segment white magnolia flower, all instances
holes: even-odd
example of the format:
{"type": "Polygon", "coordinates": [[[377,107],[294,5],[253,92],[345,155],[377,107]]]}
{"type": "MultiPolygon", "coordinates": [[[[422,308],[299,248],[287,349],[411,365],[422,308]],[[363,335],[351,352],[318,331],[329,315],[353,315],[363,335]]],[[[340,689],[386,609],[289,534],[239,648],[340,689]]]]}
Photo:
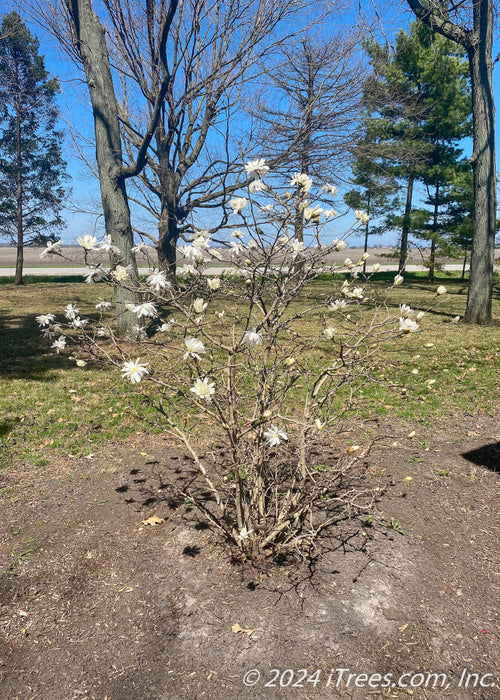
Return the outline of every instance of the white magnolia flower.
{"type": "Polygon", "coordinates": [[[447,293],[447,290],[445,286],[441,285],[437,287],[436,294],[438,295],[442,295],[447,293]]]}
{"type": "Polygon", "coordinates": [[[45,326],[49,326],[55,318],[54,314],[48,313],[50,314],[42,314],[36,317],[36,321],[41,327],[45,326]]]}
{"type": "Polygon", "coordinates": [[[415,312],[408,305],[404,304],[400,304],[399,306],[400,314],[402,317],[409,317],[413,316],[415,312]]]}
{"type": "Polygon", "coordinates": [[[207,258],[203,250],[198,247],[192,246],[187,246],[182,249],[182,252],[185,258],[192,261],[192,262],[200,265],[206,262],[207,258]]]}
{"type": "Polygon", "coordinates": [[[401,275],[399,274],[395,276],[393,284],[395,285],[393,286],[397,286],[403,283],[404,279],[405,278],[401,275]]]}
{"type": "Polygon", "coordinates": [[[291,187],[299,187],[305,192],[309,192],[312,186],[313,182],[311,178],[307,174],[303,173],[295,173],[290,182],[291,187]]]}
{"type": "Polygon", "coordinates": [[[97,330],[97,336],[100,337],[108,337],[110,334],[110,329],[105,327],[99,327],[97,330]]]}
{"type": "Polygon", "coordinates": [[[425,312],[421,311],[419,312],[418,312],[416,316],[416,320],[419,321],[423,319],[425,315],[425,312]]]}
{"type": "Polygon", "coordinates": [[[408,318],[400,317],[399,320],[399,330],[405,333],[413,332],[418,330],[419,326],[414,320],[408,318]]]}
{"type": "Polygon", "coordinates": [[[336,196],[337,192],[337,187],[334,185],[327,183],[325,183],[322,188],[322,192],[331,196],[336,196]]]}
{"type": "Polygon", "coordinates": [[[378,272],[380,270],[381,266],[379,263],[375,263],[372,268],[373,272],[378,272]]]}
{"type": "MultiPolygon", "coordinates": [[[[120,255],[120,249],[116,246],[112,244],[111,239],[111,235],[107,235],[104,242],[100,245],[99,249],[105,252],[110,253],[116,255],[120,255]]],[[[132,248],[132,253],[134,250],[132,248]]]]}
{"type": "Polygon", "coordinates": [[[269,171],[269,167],[265,164],[266,162],[264,158],[260,158],[247,162],[244,167],[245,171],[248,175],[254,176],[261,177],[265,176],[269,171]]]}
{"type": "Polygon", "coordinates": [[[320,217],[323,210],[321,207],[317,206],[313,207],[308,206],[304,208],[303,212],[305,220],[308,221],[312,220],[314,224],[315,223],[319,223],[320,217]]]}
{"type": "Polygon", "coordinates": [[[348,257],[347,257],[344,262],[344,265],[350,267],[348,266],[353,266],[353,264],[352,260],[348,257]]]}
{"type": "Polygon", "coordinates": [[[319,420],[321,419],[316,418],[314,422],[317,430],[320,431],[324,428],[325,423],[323,423],[319,420]]]}
{"type": "Polygon", "coordinates": [[[366,252],[361,256],[360,260],[361,262],[365,262],[369,257],[369,253],[367,252],[366,252]]]}
{"type": "Polygon", "coordinates": [[[177,271],[178,276],[182,278],[187,277],[191,275],[195,275],[196,273],[196,269],[191,265],[184,265],[180,267],[179,267],[177,271]]]}
{"type": "Polygon", "coordinates": [[[87,251],[99,249],[99,245],[98,241],[96,237],[88,234],[83,235],[77,238],[77,242],[87,251]]]}
{"type": "Polygon", "coordinates": [[[56,349],[58,355],[60,351],[61,351],[65,349],[66,345],[66,339],[64,336],[60,336],[60,338],[55,341],[54,342],[50,347],[56,349]]]}
{"type": "Polygon", "coordinates": [[[207,301],[206,303],[202,298],[197,298],[193,303],[193,310],[198,314],[202,314],[206,309],[208,305],[207,301]]]}
{"type": "Polygon", "coordinates": [[[290,240],[288,236],[287,235],[283,235],[278,238],[278,243],[280,243],[282,245],[286,245],[289,241],[290,240]]]}
{"type": "Polygon", "coordinates": [[[184,339],[185,345],[187,349],[186,353],[184,354],[183,359],[185,360],[191,357],[201,360],[201,354],[204,354],[206,350],[203,342],[196,338],[189,336],[184,339]]]}
{"type": "Polygon", "coordinates": [[[106,310],[112,307],[112,303],[108,301],[99,301],[95,306],[95,308],[101,311],[106,310]]]}
{"type": "Polygon", "coordinates": [[[355,287],[348,293],[348,297],[356,299],[361,300],[364,298],[364,288],[360,287],[355,287]]]}
{"type": "Polygon", "coordinates": [[[65,308],[65,314],[64,312],[65,317],[69,320],[73,320],[77,315],[79,315],[80,311],[79,309],[75,307],[70,302],[65,308]]]}
{"type": "Polygon", "coordinates": [[[241,213],[242,210],[247,206],[248,202],[248,200],[244,197],[236,197],[232,199],[231,199],[229,203],[230,205],[233,209],[235,214],[241,213]]]}
{"type": "Polygon", "coordinates": [[[338,216],[339,216],[339,212],[333,209],[328,209],[324,211],[324,216],[325,220],[329,220],[330,218],[334,218],[338,216]]]}
{"type": "Polygon", "coordinates": [[[254,532],[254,530],[252,529],[248,530],[246,526],[244,526],[240,531],[237,538],[239,542],[249,539],[250,534],[254,532]]]}
{"type": "Polygon", "coordinates": [[[56,335],[61,333],[62,329],[60,324],[51,324],[46,327],[41,328],[41,332],[43,336],[49,339],[53,339],[56,335]]]}
{"type": "Polygon", "coordinates": [[[140,357],[138,357],[135,362],[131,361],[125,362],[121,371],[124,378],[130,379],[131,383],[136,383],[140,382],[145,375],[149,374],[148,365],[140,362],[140,357]]]}
{"type": "Polygon", "coordinates": [[[328,326],[328,327],[324,329],[323,334],[326,338],[330,340],[333,339],[337,329],[331,326],[328,326]]]}
{"type": "Polygon", "coordinates": [[[367,224],[370,219],[370,217],[367,213],[362,210],[355,210],[355,214],[356,220],[360,220],[361,224],[367,224]]]}
{"type": "Polygon", "coordinates": [[[235,241],[231,241],[230,244],[230,253],[231,257],[237,257],[243,254],[245,250],[244,245],[235,241]]]}
{"type": "Polygon", "coordinates": [[[210,246],[210,236],[208,232],[202,231],[204,232],[199,232],[192,242],[193,246],[201,250],[208,250],[210,246]]]}
{"type": "Polygon", "coordinates": [[[347,303],[346,301],[341,299],[338,299],[334,301],[329,305],[329,309],[332,311],[337,311],[343,309],[347,307],[347,303]]]}
{"type": "Polygon", "coordinates": [[[216,278],[210,278],[207,280],[207,284],[210,289],[210,290],[215,291],[219,289],[221,285],[221,281],[219,277],[214,277],[216,278]]]}
{"type": "Polygon", "coordinates": [[[76,316],[75,317],[72,321],[71,320],[70,326],[75,329],[82,329],[89,323],[89,319],[81,319],[80,317],[76,316]]]}
{"type": "Polygon", "coordinates": [[[344,241],[340,239],[335,239],[332,244],[334,249],[337,251],[342,251],[346,249],[348,244],[344,241]]]}
{"type": "Polygon", "coordinates": [[[231,238],[241,239],[244,237],[244,233],[241,230],[237,229],[231,233],[231,238]]]}
{"type": "Polygon", "coordinates": [[[40,255],[40,259],[45,259],[46,255],[54,254],[58,254],[60,248],[62,244],[62,240],[59,240],[55,242],[47,242],[45,248],[40,255]]]}
{"type": "Polygon", "coordinates": [[[292,239],[290,242],[291,247],[294,253],[294,257],[304,250],[304,242],[302,241],[297,241],[292,239]]]}
{"type": "Polygon", "coordinates": [[[460,316],[456,316],[452,319],[452,323],[458,323],[460,320],[460,316]]]}
{"type": "Polygon", "coordinates": [[[103,279],[105,275],[104,271],[100,268],[87,268],[84,274],[85,280],[87,284],[92,284],[99,281],[103,279]]]}
{"type": "Polygon", "coordinates": [[[150,302],[146,302],[132,307],[131,311],[136,314],[138,318],[145,317],[154,317],[159,316],[155,304],[150,302]]]}
{"type": "Polygon", "coordinates": [[[219,312],[217,311],[216,310],[215,314],[221,321],[224,318],[225,312],[224,310],[219,312]]]}
{"type": "Polygon", "coordinates": [[[263,339],[262,335],[256,332],[255,328],[251,331],[245,331],[243,338],[243,343],[250,347],[255,347],[262,344],[263,339]]]}
{"type": "Polygon", "coordinates": [[[274,205],[272,204],[268,204],[259,207],[261,212],[266,213],[270,213],[273,211],[274,207],[274,205]]]}
{"type": "Polygon", "coordinates": [[[264,191],[267,189],[267,185],[261,180],[260,179],[256,179],[251,182],[248,187],[250,194],[253,194],[264,191]]]}
{"type": "Polygon", "coordinates": [[[147,254],[148,250],[147,244],[143,242],[141,242],[132,248],[131,251],[133,253],[137,253],[141,252],[145,254],[147,254]]]}
{"type": "Polygon", "coordinates": [[[265,432],[264,430],[263,436],[271,447],[279,445],[282,439],[283,440],[287,441],[288,439],[286,432],[282,429],[273,424],[265,432]]]}
{"type": "Polygon", "coordinates": [[[129,273],[130,271],[128,267],[125,267],[121,265],[117,265],[113,273],[114,278],[118,281],[123,281],[129,278],[129,273]]]}
{"type": "Polygon", "coordinates": [[[212,397],[215,392],[215,382],[210,383],[206,377],[202,380],[198,378],[195,383],[193,387],[191,387],[190,391],[200,398],[208,401],[212,401],[212,397]]]}
{"type": "Polygon", "coordinates": [[[171,332],[172,328],[172,323],[170,322],[166,322],[168,323],[164,323],[156,330],[161,333],[167,333],[171,332]]]}
{"type": "Polygon", "coordinates": [[[156,271],[147,277],[146,282],[150,288],[154,291],[158,293],[170,287],[171,287],[171,283],[167,280],[164,271],[156,271]]]}

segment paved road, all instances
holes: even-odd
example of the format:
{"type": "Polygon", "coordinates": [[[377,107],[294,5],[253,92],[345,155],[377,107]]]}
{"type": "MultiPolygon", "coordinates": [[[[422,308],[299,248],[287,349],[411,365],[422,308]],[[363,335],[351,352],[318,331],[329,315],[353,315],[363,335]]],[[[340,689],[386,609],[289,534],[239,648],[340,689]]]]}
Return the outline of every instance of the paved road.
{"type": "MultiPolygon", "coordinates": [[[[40,276],[73,276],[80,275],[82,276],[88,272],[88,268],[80,267],[27,267],[23,270],[25,275],[40,276]]],[[[0,276],[5,277],[14,277],[14,268],[0,268],[0,276]]],[[[443,266],[444,271],[462,271],[462,265],[452,264],[443,266]]],[[[225,270],[230,269],[226,267],[213,267],[207,272],[211,275],[219,275],[225,270]]],[[[426,269],[423,265],[407,265],[407,272],[422,271],[426,269]]],[[[398,265],[381,265],[380,271],[397,271],[398,265]]],[[[149,268],[143,267],[139,267],[139,274],[148,274],[149,268]]],[[[367,266],[367,271],[371,272],[371,266],[367,266]]]]}

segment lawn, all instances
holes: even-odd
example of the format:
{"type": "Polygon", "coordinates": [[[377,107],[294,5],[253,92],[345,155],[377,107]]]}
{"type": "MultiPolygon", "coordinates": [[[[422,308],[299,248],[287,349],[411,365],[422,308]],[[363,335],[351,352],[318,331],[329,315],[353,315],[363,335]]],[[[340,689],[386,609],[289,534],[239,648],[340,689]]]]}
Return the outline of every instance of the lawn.
{"type": "MultiPolygon", "coordinates": [[[[90,454],[98,444],[114,438],[122,438],[144,427],[144,418],[154,423],[155,417],[141,396],[149,387],[134,392],[129,382],[124,381],[117,370],[109,370],[91,363],[79,368],[75,361],[84,357],[77,353],[55,354],[48,340],[41,337],[35,316],[52,311],[60,314],[69,301],[78,306],[83,314],[94,315],[96,301],[110,298],[111,291],[105,286],[63,282],[53,283],[38,282],[18,288],[8,285],[1,286],[0,301],[2,350],[0,368],[4,385],[0,402],[2,421],[0,429],[2,450],[5,459],[31,459],[35,465],[47,462],[52,454],[83,456],[90,454]]],[[[415,421],[428,422],[437,417],[449,416],[458,411],[494,413],[500,394],[500,384],[492,380],[492,374],[498,367],[500,345],[498,327],[472,327],[453,322],[454,317],[463,315],[466,301],[466,284],[457,278],[447,277],[430,286],[419,274],[408,275],[409,281],[393,290],[392,301],[395,309],[400,302],[426,310],[438,284],[445,283],[449,291],[427,315],[419,333],[409,334],[392,347],[388,346],[372,363],[370,372],[374,381],[360,381],[356,389],[353,415],[365,417],[390,413],[415,421]]],[[[312,304],[341,284],[338,280],[318,280],[308,287],[304,296],[295,303],[294,313],[312,304]]],[[[328,361],[328,346],[324,344],[311,349],[307,360],[311,368],[328,361]]],[[[301,321],[300,331],[305,335],[316,333],[321,321],[319,311],[301,321]]],[[[374,285],[378,292],[384,293],[388,275],[381,275],[374,285]]],[[[495,315],[500,316],[499,284],[495,289],[495,315]]],[[[291,394],[292,403],[300,400],[300,388],[291,394]]],[[[340,393],[336,406],[341,410],[345,396],[340,393]]],[[[153,431],[161,431],[161,425],[155,425],[153,431]]]]}

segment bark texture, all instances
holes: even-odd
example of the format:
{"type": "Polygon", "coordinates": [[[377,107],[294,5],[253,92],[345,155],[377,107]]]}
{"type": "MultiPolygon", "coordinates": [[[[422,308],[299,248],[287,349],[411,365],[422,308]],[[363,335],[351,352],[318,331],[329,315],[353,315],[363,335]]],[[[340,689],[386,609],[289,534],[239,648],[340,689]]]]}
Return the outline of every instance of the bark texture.
{"type": "MultiPolygon", "coordinates": [[[[98,166],[102,205],[104,214],[106,232],[111,238],[111,243],[120,250],[119,260],[113,259],[114,263],[130,268],[132,284],[138,280],[138,273],[135,257],[131,251],[133,244],[133,233],[123,171],[121,138],[117,103],[111,73],[109,56],[105,38],[105,31],[91,4],[91,0],[66,0],[78,44],[78,49],[84,68],[91,101],[94,120],[96,144],[96,157],[98,166]]],[[[125,304],[136,301],[135,292],[117,284],[115,291],[118,335],[123,335],[137,324],[137,317],[126,309],[125,304]]]]}

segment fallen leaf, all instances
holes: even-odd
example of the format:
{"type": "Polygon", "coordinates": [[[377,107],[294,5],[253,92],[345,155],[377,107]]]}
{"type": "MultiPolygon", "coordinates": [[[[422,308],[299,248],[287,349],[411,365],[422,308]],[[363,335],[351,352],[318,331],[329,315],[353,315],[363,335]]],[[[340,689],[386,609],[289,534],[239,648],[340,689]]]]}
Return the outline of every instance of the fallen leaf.
{"type": "Polygon", "coordinates": [[[347,451],[348,454],[352,453],[360,449],[360,446],[354,445],[352,446],[350,446],[347,451]]]}
{"type": "Polygon", "coordinates": [[[408,627],[408,623],[407,623],[397,629],[399,629],[399,631],[403,631],[408,627]]]}
{"type": "Polygon", "coordinates": [[[152,526],[166,522],[165,521],[165,519],[157,516],[152,516],[145,520],[142,520],[142,524],[146,525],[150,525],[152,526]]]}
{"type": "Polygon", "coordinates": [[[235,623],[231,628],[233,633],[240,633],[245,634],[249,636],[253,633],[254,629],[245,629],[241,627],[238,623],[235,623]]]}
{"type": "Polygon", "coordinates": [[[408,438],[412,438],[416,435],[416,431],[415,430],[411,431],[408,435],[408,438]]]}

